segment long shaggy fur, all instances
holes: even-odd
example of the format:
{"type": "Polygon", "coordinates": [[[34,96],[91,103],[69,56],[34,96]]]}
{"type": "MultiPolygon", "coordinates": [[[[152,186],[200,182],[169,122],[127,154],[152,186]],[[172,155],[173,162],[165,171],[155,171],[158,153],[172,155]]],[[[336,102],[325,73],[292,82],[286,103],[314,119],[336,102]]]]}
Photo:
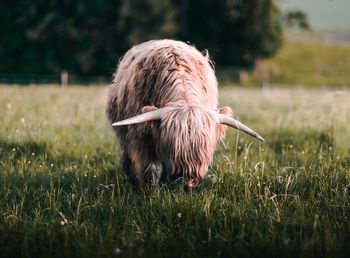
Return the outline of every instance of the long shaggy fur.
{"type": "MultiPolygon", "coordinates": [[[[196,186],[205,176],[219,138],[223,135],[226,128],[217,121],[218,98],[217,81],[207,53],[203,55],[193,47],[182,42],[171,40],[155,40],[143,43],[132,48],[127,52],[120,62],[110,89],[107,107],[107,114],[110,121],[114,122],[138,115],[156,108],[169,107],[161,121],[157,121],[118,127],[114,128],[123,152],[122,157],[123,168],[134,182],[141,186],[152,183],[165,182],[171,182],[179,178],[183,178],[186,186],[191,187],[196,186]]],[[[227,114],[231,112],[229,108],[223,108],[220,113],[227,114]]]]}

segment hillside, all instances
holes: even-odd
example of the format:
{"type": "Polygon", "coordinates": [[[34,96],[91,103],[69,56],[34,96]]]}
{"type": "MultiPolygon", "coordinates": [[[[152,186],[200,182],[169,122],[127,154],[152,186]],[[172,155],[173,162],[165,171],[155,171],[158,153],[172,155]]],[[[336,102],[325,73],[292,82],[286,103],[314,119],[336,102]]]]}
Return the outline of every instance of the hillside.
{"type": "Polygon", "coordinates": [[[304,40],[305,41],[298,41],[288,40],[280,51],[273,59],[266,61],[270,76],[269,81],[274,84],[291,84],[311,86],[335,86],[337,87],[350,86],[350,47],[342,45],[330,44],[304,40]]]}

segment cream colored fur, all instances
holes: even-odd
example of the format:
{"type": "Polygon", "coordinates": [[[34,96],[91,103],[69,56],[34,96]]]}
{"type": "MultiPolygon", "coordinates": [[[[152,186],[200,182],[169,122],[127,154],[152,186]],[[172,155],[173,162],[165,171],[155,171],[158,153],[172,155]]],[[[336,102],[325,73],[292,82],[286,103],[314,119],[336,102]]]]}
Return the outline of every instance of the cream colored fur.
{"type": "MultiPolygon", "coordinates": [[[[161,181],[171,182],[183,177],[186,186],[191,187],[195,186],[205,177],[218,141],[224,133],[226,127],[220,124],[216,115],[218,111],[218,94],[217,81],[208,54],[203,55],[196,48],[180,41],[168,40],[153,40],[135,46],[129,50],[121,60],[111,85],[107,107],[108,118],[113,123],[157,108],[170,107],[160,121],[124,126],[115,128],[116,134],[119,140],[123,151],[122,158],[123,167],[133,181],[141,186],[161,181]]],[[[228,108],[223,108],[220,113],[228,114],[232,111],[228,108]]]]}

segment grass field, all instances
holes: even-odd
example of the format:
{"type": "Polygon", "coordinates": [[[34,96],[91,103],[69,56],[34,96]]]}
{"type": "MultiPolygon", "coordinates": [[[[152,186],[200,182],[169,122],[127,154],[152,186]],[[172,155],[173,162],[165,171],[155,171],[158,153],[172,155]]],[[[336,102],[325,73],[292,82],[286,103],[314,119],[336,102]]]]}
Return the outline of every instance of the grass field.
{"type": "Polygon", "coordinates": [[[295,256],[300,257],[350,257],[350,133],[348,129],[350,118],[350,91],[225,88],[221,89],[221,105],[231,105],[239,119],[258,131],[267,140],[264,145],[231,129],[218,148],[207,178],[197,189],[187,193],[182,188],[170,189],[163,185],[147,194],[130,186],[117,160],[118,150],[113,134],[105,117],[104,108],[107,92],[106,87],[74,87],[67,89],[47,86],[22,88],[1,86],[0,93],[0,257],[250,257],[262,256],[269,257],[295,256]]]}
{"type": "Polygon", "coordinates": [[[304,40],[296,40],[294,35],[294,41],[290,39],[287,39],[284,45],[275,57],[267,61],[268,70],[270,71],[270,76],[269,81],[273,84],[280,84],[306,86],[321,86],[346,87],[350,86],[350,46],[330,44],[314,41],[312,39],[304,40]]]}
{"type": "MultiPolygon", "coordinates": [[[[343,36],[349,38],[349,33],[345,34],[313,32],[290,32],[285,35],[285,41],[282,47],[275,56],[262,62],[262,68],[260,72],[252,71],[247,72],[246,79],[241,80],[241,84],[250,86],[261,85],[268,85],[293,87],[320,88],[348,88],[350,85],[350,49],[349,40],[347,43],[341,42],[337,42],[330,43],[332,37],[339,37],[343,36]]],[[[229,85],[233,82],[240,82],[239,70],[236,68],[226,68],[217,68],[218,78],[222,84],[229,85]]]]}

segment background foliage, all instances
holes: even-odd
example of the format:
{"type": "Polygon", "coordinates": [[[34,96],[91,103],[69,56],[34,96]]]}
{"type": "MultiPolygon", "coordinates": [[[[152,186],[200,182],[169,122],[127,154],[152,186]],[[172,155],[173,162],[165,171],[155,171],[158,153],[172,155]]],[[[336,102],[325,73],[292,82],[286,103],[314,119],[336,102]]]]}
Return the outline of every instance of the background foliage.
{"type": "Polygon", "coordinates": [[[280,13],[274,1],[267,0],[259,1],[254,0],[236,1],[230,1],[224,0],[216,1],[207,0],[203,1],[189,1],[188,11],[184,13],[190,18],[186,27],[187,31],[182,31],[181,37],[187,39],[196,44],[200,49],[209,48],[210,51],[218,65],[252,66],[256,58],[268,57],[274,54],[281,46],[281,34],[282,30],[280,22],[280,13]]]}
{"type": "Polygon", "coordinates": [[[75,74],[104,75],[112,73],[119,58],[130,46],[149,39],[160,38],[173,38],[189,41],[201,49],[208,48],[216,63],[220,65],[251,66],[256,58],[272,56],[281,46],[281,24],[278,8],[274,0],[220,0],[216,1],[212,0],[193,1],[157,0],[144,1],[140,0],[101,0],[92,1],[76,0],[35,0],[31,1],[21,0],[16,1],[6,0],[1,2],[0,15],[0,60],[7,60],[0,63],[0,73],[39,73],[43,74],[60,73],[63,69],[75,74]]]}

